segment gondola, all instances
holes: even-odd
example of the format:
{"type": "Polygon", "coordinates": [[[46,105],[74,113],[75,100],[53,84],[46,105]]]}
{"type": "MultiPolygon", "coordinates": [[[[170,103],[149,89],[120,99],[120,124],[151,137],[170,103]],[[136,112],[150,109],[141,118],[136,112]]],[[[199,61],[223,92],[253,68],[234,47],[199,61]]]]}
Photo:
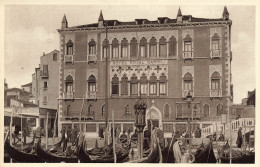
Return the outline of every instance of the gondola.
{"type": "MultiPolygon", "coordinates": [[[[90,155],[90,151],[89,153],[84,151],[83,144],[81,144],[80,148],[79,148],[77,156],[81,163],[112,163],[114,162],[114,158],[113,154],[103,155],[94,154],[90,155]]],[[[123,150],[117,153],[117,158],[116,162],[118,162],[118,163],[122,162],[127,158],[130,151],[131,145],[126,146],[128,147],[121,149],[123,150]]]]}
{"type": "Polygon", "coordinates": [[[205,145],[202,143],[200,147],[197,150],[194,155],[195,157],[195,161],[192,163],[214,163],[218,162],[216,160],[215,154],[214,156],[213,145],[211,141],[210,142],[210,143],[206,145],[205,145]]]}
{"type": "Polygon", "coordinates": [[[78,158],[76,156],[72,156],[68,157],[61,155],[63,156],[56,155],[53,153],[48,152],[42,149],[41,145],[40,144],[40,138],[38,142],[37,142],[35,150],[36,150],[36,153],[40,158],[49,163],[58,163],[62,162],[69,163],[78,163],[78,158]]]}
{"type": "Polygon", "coordinates": [[[176,143],[177,139],[175,138],[173,138],[169,145],[162,149],[162,163],[175,163],[174,155],[173,150],[173,145],[175,141],[176,143]]]}
{"type": "Polygon", "coordinates": [[[27,153],[23,151],[21,151],[17,149],[16,149],[10,145],[10,144],[6,139],[5,143],[4,148],[6,152],[7,152],[9,156],[17,162],[22,163],[42,163],[45,161],[40,158],[40,157],[35,154],[27,153]]]}
{"type": "MultiPolygon", "coordinates": [[[[240,164],[254,164],[255,162],[255,152],[252,151],[244,153],[244,152],[237,150],[232,149],[232,158],[231,163],[240,164]]],[[[230,147],[228,143],[229,142],[227,142],[218,153],[221,161],[221,163],[230,163],[230,147]]]]}

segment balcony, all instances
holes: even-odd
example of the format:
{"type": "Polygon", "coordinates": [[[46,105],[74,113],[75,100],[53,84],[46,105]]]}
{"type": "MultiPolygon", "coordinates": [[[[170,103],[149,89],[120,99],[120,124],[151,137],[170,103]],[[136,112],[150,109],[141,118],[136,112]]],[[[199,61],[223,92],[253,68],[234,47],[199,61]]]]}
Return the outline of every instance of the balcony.
{"type": "Polygon", "coordinates": [[[66,99],[73,99],[74,97],[74,92],[64,92],[63,94],[63,98],[66,99]]]}
{"type": "Polygon", "coordinates": [[[182,90],[182,98],[187,98],[185,97],[189,94],[187,93],[190,93],[190,95],[194,96],[194,94],[193,90],[182,90]]]}
{"type": "Polygon", "coordinates": [[[74,55],[65,55],[65,63],[73,63],[74,61],[74,55]]]}
{"type": "Polygon", "coordinates": [[[91,112],[88,112],[86,116],[86,120],[95,120],[95,114],[92,110],[91,112]]]}
{"type": "Polygon", "coordinates": [[[193,57],[193,55],[191,51],[183,51],[183,59],[192,59],[193,57]]]}
{"type": "Polygon", "coordinates": [[[48,72],[49,71],[40,71],[40,74],[41,78],[46,79],[48,79],[48,75],[49,77],[48,72]]]}
{"type": "Polygon", "coordinates": [[[96,97],[96,92],[87,92],[87,99],[90,100],[94,100],[98,97],[96,97]]]}
{"type": "Polygon", "coordinates": [[[210,90],[210,97],[222,97],[222,90],[221,89],[218,89],[214,90],[210,90]]]}
{"type": "Polygon", "coordinates": [[[221,51],[219,50],[211,50],[211,56],[210,54],[211,58],[211,59],[218,58],[222,57],[221,56],[221,51]]]}
{"type": "Polygon", "coordinates": [[[96,54],[88,54],[88,63],[94,62],[95,64],[97,59],[97,58],[96,54]]]}

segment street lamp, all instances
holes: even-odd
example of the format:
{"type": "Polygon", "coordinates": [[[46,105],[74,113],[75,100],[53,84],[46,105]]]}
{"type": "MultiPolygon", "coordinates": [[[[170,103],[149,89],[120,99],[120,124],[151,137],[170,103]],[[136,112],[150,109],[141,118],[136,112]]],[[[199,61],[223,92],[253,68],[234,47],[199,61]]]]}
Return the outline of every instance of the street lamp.
{"type": "Polygon", "coordinates": [[[136,129],[138,133],[138,157],[139,159],[143,157],[143,130],[146,125],[145,121],[146,111],[147,106],[146,105],[141,99],[141,97],[136,103],[134,106],[136,119],[135,118],[135,123],[136,129]]]}
{"type": "Polygon", "coordinates": [[[189,153],[191,149],[191,139],[190,141],[191,137],[191,125],[190,121],[191,107],[190,108],[191,104],[191,103],[193,100],[194,99],[190,93],[191,92],[189,92],[186,97],[186,101],[188,102],[188,106],[189,110],[188,113],[189,111],[188,116],[188,127],[189,141],[189,153]]]}

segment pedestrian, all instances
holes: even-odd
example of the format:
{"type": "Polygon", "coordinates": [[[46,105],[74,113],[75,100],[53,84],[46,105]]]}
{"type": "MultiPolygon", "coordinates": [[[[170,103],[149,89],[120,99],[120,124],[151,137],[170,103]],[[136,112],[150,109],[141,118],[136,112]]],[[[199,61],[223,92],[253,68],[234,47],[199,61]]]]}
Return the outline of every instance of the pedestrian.
{"type": "Polygon", "coordinates": [[[76,140],[77,136],[77,131],[76,127],[72,129],[72,136],[71,141],[73,144],[76,140]]]}
{"type": "Polygon", "coordinates": [[[201,128],[200,130],[199,126],[197,126],[195,132],[195,138],[201,138],[201,128]]]}
{"type": "Polygon", "coordinates": [[[71,127],[69,126],[67,130],[67,141],[70,142],[71,142],[71,127]]]}
{"type": "Polygon", "coordinates": [[[119,139],[120,131],[120,130],[117,126],[116,131],[116,135],[115,133],[116,136],[117,141],[119,139]]]}
{"type": "Polygon", "coordinates": [[[238,134],[236,143],[238,148],[241,148],[242,142],[242,128],[240,127],[238,131],[238,134]]]}
{"type": "Polygon", "coordinates": [[[25,127],[22,132],[24,144],[26,144],[26,141],[27,131],[25,127]]]}
{"type": "Polygon", "coordinates": [[[104,138],[103,133],[103,128],[100,128],[99,131],[99,139],[103,139],[104,138]]]}
{"type": "Polygon", "coordinates": [[[66,127],[62,127],[64,128],[60,131],[61,135],[61,140],[63,141],[65,138],[66,131],[66,127]]]}
{"type": "Polygon", "coordinates": [[[177,129],[174,137],[175,139],[176,137],[176,139],[181,137],[181,135],[179,131],[177,129]]]}
{"type": "Polygon", "coordinates": [[[112,126],[110,131],[111,135],[112,141],[113,142],[114,135],[113,134],[113,128],[112,126]]]}
{"type": "Polygon", "coordinates": [[[120,135],[120,142],[122,143],[126,143],[127,141],[127,134],[126,136],[125,131],[122,132],[124,133],[120,135]]]}

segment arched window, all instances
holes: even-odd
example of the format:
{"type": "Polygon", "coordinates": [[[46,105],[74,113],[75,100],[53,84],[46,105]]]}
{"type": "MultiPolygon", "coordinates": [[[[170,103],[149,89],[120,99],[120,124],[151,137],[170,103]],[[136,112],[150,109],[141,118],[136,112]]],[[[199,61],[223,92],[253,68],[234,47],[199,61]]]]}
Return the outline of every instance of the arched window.
{"type": "Polygon", "coordinates": [[[220,38],[218,34],[217,33],[213,33],[215,34],[211,37],[211,49],[214,50],[219,50],[220,48],[220,38]]]}
{"type": "Polygon", "coordinates": [[[220,78],[221,78],[219,73],[218,72],[214,72],[211,76],[211,89],[214,90],[219,90],[220,88],[220,78]]]}
{"type": "Polygon", "coordinates": [[[125,107],[124,119],[125,118],[132,118],[131,109],[130,111],[130,106],[128,103],[125,107]]]}
{"type": "Polygon", "coordinates": [[[72,75],[71,77],[70,75],[66,77],[65,83],[66,87],[65,86],[66,97],[68,98],[72,98],[73,96],[73,80],[72,75]]]}
{"type": "Polygon", "coordinates": [[[177,44],[176,39],[173,35],[169,40],[169,55],[170,57],[175,56],[176,56],[177,50],[177,45],[176,47],[177,44]]]}
{"type": "Polygon", "coordinates": [[[91,75],[88,80],[88,91],[91,92],[96,92],[96,80],[95,76],[91,75]]]}
{"type": "Polygon", "coordinates": [[[136,38],[132,38],[131,42],[130,43],[130,57],[132,58],[136,58],[137,56],[137,42],[136,38]]]}
{"type": "Polygon", "coordinates": [[[217,107],[217,115],[219,116],[224,113],[223,110],[223,105],[222,104],[218,104],[217,107]]]}
{"type": "Polygon", "coordinates": [[[157,55],[157,44],[155,36],[154,38],[153,36],[150,40],[150,57],[156,57],[157,55]]]}
{"type": "Polygon", "coordinates": [[[182,118],[182,107],[179,103],[177,106],[176,118],[182,118]]]}
{"type": "Polygon", "coordinates": [[[117,76],[115,75],[112,79],[112,95],[118,95],[119,93],[119,80],[117,76]]]}
{"type": "Polygon", "coordinates": [[[138,81],[136,76],[135,75],[131,77],[130,83],[131,95],[138,95],[138,81]]]}
{"type": "Polygon", "coordinates": [[[192,47],[193,49],[192,43],[192,39],[190,35],[186,35],[186,36],[183,40],[184,42],[183,53],[183,55],[184,53],[183,58],[192,58],[192,47]]]}
{"type": "Polygon", "coordinates": [[[146,95],[147,93],[147,77],[143,74],[140,79],[141,93],[142,95],[146,95]]]}
{"type": "Polygon", "coordinates": [[[104,104],[101,109],[101,118],[104,118],[105,116],[105,104],[104,104]]]}
{"type": "Polygon", "coordinates": [[[92,40],[89,42],[89,54],[96,54],[96,41],[95,43],[94,39],[90,39],[92,40]]]}
{"type": "Polygon", "coordinates": [[[164,118],[170,118],[170,108],[168,104],[167,103],[164,107],[164,118]]]}
{"type": "Polygon", "coordinates": [[[117,39],[115,38],[112,42],[112,58],[119,58],[119,43],[117,39]]]}
{"type": "Polygon", "coordinates": [[[124,95],[128,95],[128,79],[126,75],[124,75],[121,79],[121,94],[124,95]]]}
{"type": "Polygon", "coordinates": [[[165,95],[166,93],[166,82],[167,84],[166,76],[163,74],[162,74],[159,79],[160,92],[159,90],[160,94],[161,95],[165,95]]]}
{"type": "Polygon", "coordinates": [[[147,40],[144,36],[140,41],[140,57],[147,57],[147,40]]]}
{"type": "Polygon", "coordinates": [[[103,52],[102,51],[103,58],[106,58],[107,55],[109,55],[109,40],[107,39],[105,39],[102,44],[103,52]]]}
{"type": "Polygon", "coordinates": [[[192,88],[193,86],[193,79],[191,74],[190,73],[186,73],[184,76],[183,81],[184,85],[183,86],[184,90],[189,90],[187,91],[194,89],[192,88]]]}
{"type": "Polygon", "coordinates": [[[205,104],[203,110],[203,116],[205,117],[209,117],[209,105],[205,104]]]}
{"type": "Polygon", "coordinates": [[[166,39],[165,37],[161,37],[159,41],[159,53],[160,51],[159,56],[162,57],[166,57],[167,56],[167,52],[166,39]]]}
{"type": "Polygon", "coordinates": [[[196,118],[194,119],[199,118],[200,118],[200,106],[197,104],[196,103],[193,107],[193,118],[196,118]]]}
{"type": "Polygon", "coordinates": [[[68,117],[71,113],[71,106],[70,103],[67,107],[66,117],[67,116],[68,117]]]}
{"type": "Polygon", "coordinates": [[[150,78],[149,83],[150,85],[149,90],[150,90],[149,94],[152,95],[156,95],[157,93],[157,77],[153,74],[150,78]]]}
{"type": "Polygon", "coordinates": [[[128,42],[126,38],[124,38],[121,42],[121,57],[127,58],[128,56],[128,42]]]}
{"type": "Polygon", "coordinates": [[[94,107],[90,104],[88,108],[87,118],[88,117],[87,119],[91,119],[94,120],[94,116],[95,114],[93,108],[94,107]]]}
{"type": "Polygon", "coordinates": [[[66,45],[67,56],[68,55],[73,55],[73,42],[70,40],[69,40],[66,45]]]}

